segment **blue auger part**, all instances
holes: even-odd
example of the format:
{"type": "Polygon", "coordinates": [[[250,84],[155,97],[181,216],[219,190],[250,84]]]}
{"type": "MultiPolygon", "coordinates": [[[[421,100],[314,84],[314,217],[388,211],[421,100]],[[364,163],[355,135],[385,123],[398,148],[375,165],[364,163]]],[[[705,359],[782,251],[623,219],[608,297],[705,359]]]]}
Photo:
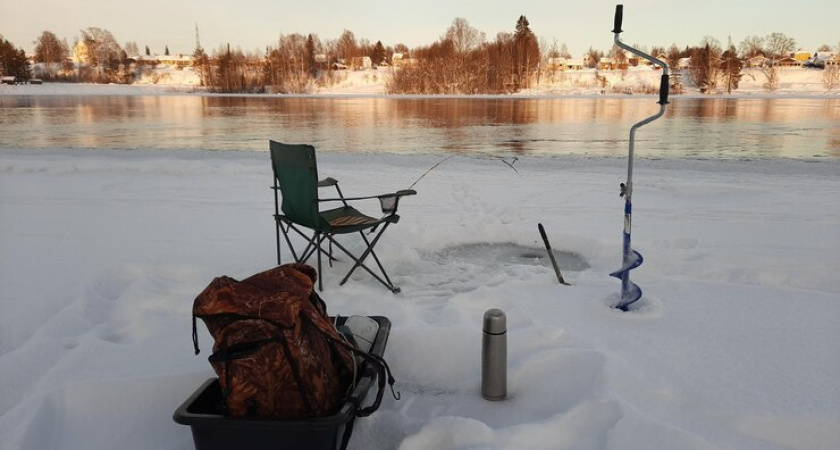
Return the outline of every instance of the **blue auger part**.
{"type": "Polygon", "coordinates": [[[629,278],[629,271],[641,266],[645,258],[638,252],[631,249],[624,262],[624,266],[620,269],[609,274],[613,277],[618,278],[622,281],[621,301],[616,307],[626,312],[629,306],[641,298],[642,294],[642,290],[634,283],[629,278]]]}

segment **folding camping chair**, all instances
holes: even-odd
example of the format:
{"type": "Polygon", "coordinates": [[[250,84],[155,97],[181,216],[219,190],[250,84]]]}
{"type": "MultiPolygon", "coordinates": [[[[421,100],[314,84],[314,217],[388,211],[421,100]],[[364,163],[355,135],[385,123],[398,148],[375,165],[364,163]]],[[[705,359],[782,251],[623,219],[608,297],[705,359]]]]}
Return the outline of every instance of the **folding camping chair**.
{"type": "MultiPolygon", "coordinates": [[[[404,190],[376,196],[350,198],[344,197],[335,179],[329,178],[319,181],[314,147],[310,145],[292,145],[270,141],[270,150],[274,179],[273,185],[275,205],[276,240],[278,264],[281,264],[281,232],[296,262],[306,262],[313,254],[317,254],[318,273],[322,274],[321,267],[322,255],[326,255],[332,264],[332,245],[336,246],[355,262],[353,266],[340,282],[342,286],[357,268],[361,267],[394,293],[401,291],[391,281],[373,248],[390,224],[398,222],[397,210],[400,199],[404,196],[417,194],[412,190],[404,190]],[[367,246],[358,258],[336,240],[336,236],[358,232],[367,246]],[[370,199],[379,199],[383,217],[376,218],[363,214],[347,202],[370,199]],[[290,238],[290,231],[294,231],[306,240],[306,247],[299,254],[295,249],[290,238]],[[318,188],[335,186],[338,197],[325,199],[319,197],[318,188]],[[326,202],[340,202],[340,207],[320,211],[320,205],[326,202]],[[364,263],[369,256],[377,263],[378,273],[364,263]],[[330,243],[328,251],[322,248],[325,241],[330,243]],[[365,233],[375,234],[371,240],[365,233]],[[311,237],[304,232],[311,229],[311,237]]],[[[323,290],[323,276],[319,275],[319,290],[323,290]]]]}

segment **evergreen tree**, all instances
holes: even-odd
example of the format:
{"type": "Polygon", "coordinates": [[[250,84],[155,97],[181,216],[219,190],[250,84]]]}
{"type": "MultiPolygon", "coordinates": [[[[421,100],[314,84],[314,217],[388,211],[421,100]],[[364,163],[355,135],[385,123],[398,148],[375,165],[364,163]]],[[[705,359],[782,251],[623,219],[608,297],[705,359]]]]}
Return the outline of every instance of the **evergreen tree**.
{"type": "Polygon", "coordinates": [[[0,37],[0,75],[9,76],[15,76],[20,81],[27,82],[31,77],[31,68],[23,49],[18,49],[10,42],[0,37]]]}
{"type": "Polygon", "coordinates": [[[169,53],[168,45],[166,45],[165,48],[165,56],[170,56],[170,51],[169,53]]]}
{"type": "Polygon", "coordinates": [[[315,44],[313,35],[309,34],[306,41],[305,48],[308,73],[314,78],[317,73],[317,66],[315,58],[315,44]]]}
{"type": "Polygon", "coordinates": [[[732,90],[737,90],[740,80],[742,76],[741,72],[743,68],[743,62],[738,58],[737,51],[730,38],[729,43],[729,49],[721,55],[721,59],[720,68],[723,74],[723,80],[726,85],[726,92],[731,94],[732,90]]]}
{"type": "Polygon", "coordinates": [[[145,54],[146,56],[150,56],[150,49],[148,45],[146,45],[145,48],[145,54]]]}
{"type": "Polygon", "coordinates": [[[386,60],[386,52],[384,47],[381,41],[377,41],[375,45],[373,50],[373,54],[371,58],[374,66],[378,66],[379,65],[386,60]]]}
{"type": "Polygon", "coordinates": [[[721,64],[720,48],[716,46],[711,42],[706,42],[705,47],[696,47],[692,53],[691,60],[692,74],[695,84],[702,92],[709,93],[713,92],[717,85],[718,74],[721,64]]]}
{"type": "Polygon", "coordinates": [[[210,77],[211,73],[210,58],[201,46],[198,46],[193,53],[193,66],[199,69],[200,85],[203,86],[208,86],[212,85],[210,77]]]}
{"type": "Polygon", "coordinates": [[[516,77],[516,84],[520,87],[528,87],[530,84],[530,75],[539,68],[539,46],[536,38],[529,26],[529,22],[525,16],[521,15],[517,21],[514,36],[514,73],[516,77]]]}

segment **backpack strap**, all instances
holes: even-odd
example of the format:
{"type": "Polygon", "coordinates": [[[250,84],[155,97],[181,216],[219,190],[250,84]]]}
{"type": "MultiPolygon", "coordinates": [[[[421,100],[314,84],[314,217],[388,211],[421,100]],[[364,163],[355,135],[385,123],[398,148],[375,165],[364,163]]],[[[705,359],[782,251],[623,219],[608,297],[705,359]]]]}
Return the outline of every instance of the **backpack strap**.
{"type": "Polygon", "coordinates": [[[333,344],[340,346],[352,353],[358,355],[373,368],[377,375],[378,390],[373,404],[365,408],[361,408],[361,404],[356,403],[358,417],[364,417],[368,416],[377,410],[380,406],[385,389],[386,379],[395,400],[400,400],[400,393],[394,389],[395,380],[386,361],[380,356],[365,352],[343,340],[335,339],[333,335],[325,330],[307,314],[301,315],[308,321],[333,344]]]}

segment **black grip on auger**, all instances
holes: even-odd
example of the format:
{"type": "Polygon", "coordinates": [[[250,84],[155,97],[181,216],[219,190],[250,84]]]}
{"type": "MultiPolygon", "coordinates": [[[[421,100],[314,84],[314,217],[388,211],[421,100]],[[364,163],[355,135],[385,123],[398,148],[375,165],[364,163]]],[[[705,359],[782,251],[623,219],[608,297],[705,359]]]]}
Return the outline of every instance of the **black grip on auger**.
{"type": "Polygon", "coordinates": [[[614,29],[611,31],[614,33],[622,33],[621,27],[623,18],[623,5],[619,4],[616,6],[614,24],[614,29]]]}
{"type": "Polygon", "coordinates": [[[661,76],[660,89],[660,100],[657,104],[664,105],[669,103],[668,99],[669,87],[669,75],[664,74],[661,76]]]}

